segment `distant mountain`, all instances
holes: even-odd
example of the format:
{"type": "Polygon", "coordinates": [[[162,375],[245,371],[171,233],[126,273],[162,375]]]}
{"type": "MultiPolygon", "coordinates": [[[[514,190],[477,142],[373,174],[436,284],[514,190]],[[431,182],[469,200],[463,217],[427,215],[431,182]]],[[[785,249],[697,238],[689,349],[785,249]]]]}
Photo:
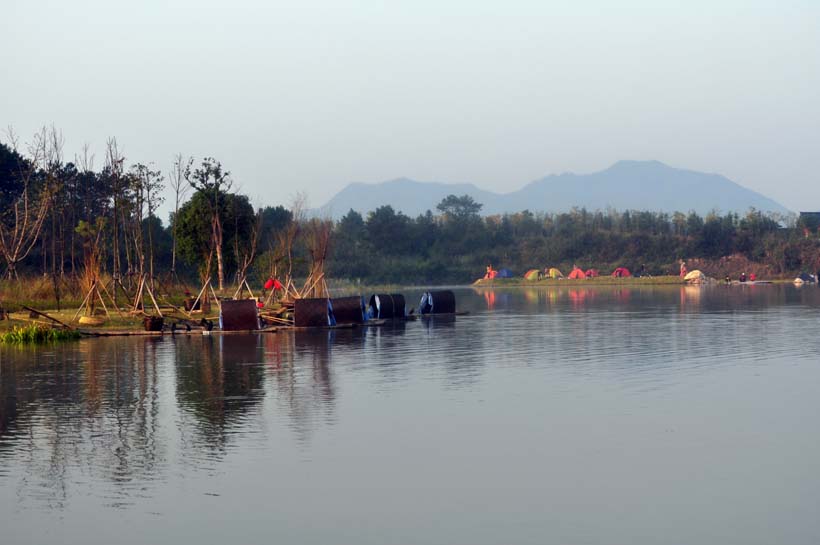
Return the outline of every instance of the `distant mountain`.
{"type": "Polygon", "coordinates": [[[467,194],[483,205],[482,214],[512,213],[527,210],[534,212],[553,212],[566,211],[576,206],[594,210],[603,209],[696,212],[702,215],[712,211],[745,213],[750,207],[767,212],[789,213],[785,207],[720,175],[673,168],[656,161],[619,161],[604,171],[588,174],[576,174],[568,173],[548,176],[530,183],[518,191],[502,194],[482,190],[471,184],[449,184],[434,182],[422,182],[401,178],[376,184],[351,183],[319,210],[337,219],[352,209],[364,214],[388,203],[409,216],[416,216],[434,208],[448,194],[467,194]]]}

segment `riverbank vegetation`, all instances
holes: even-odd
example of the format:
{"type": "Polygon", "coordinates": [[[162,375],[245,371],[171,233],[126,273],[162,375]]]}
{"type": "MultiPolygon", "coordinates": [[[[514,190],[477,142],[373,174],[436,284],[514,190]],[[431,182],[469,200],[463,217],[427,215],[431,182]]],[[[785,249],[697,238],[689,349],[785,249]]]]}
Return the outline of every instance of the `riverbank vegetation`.
{"type": "Polygon", "coordinates": [[[23,326],[16,326],[9,330],[0,334],[0,344],[22,345],[23,344],[42,344],[52,342],[59,342],[71,340],[76,340],[80,338],[80,333],[74,330],[62,329],[58,329],[36,324],[31,324],[23,326]]]}
{"type": "MultiPolygon", "coordinates": [[[[255,203],[237,189],[242,185],[218,159],[176,156],[167,172],[152,164],[129,163],[115,138],[108,141],[99,169],[87,147],[69,159],[64,152],[62,134],[54,128],[44,128],[24,143],[10,133],[0,144],[0,307],[13,309],[21,303],[42,308],[77,308],[93,289],[119,302],[133,297],[144,277],[166,299],[178,305],[187,294],[196,294],[208,277],[220,295],[232,295],[245,278],[256,290],[268,277],[342,279],[348,285],[469,283],[482,276],[487,265],[509,269],[519,276],[531,268],[556,267],[567,272],[574,266],[599,269],[605,275],[619,265],[654,276],[677,275],[679,259],[715,277],[755,272],[758,277],[783,277],[820,268],[820,246],[815,225],[750,209],[747,214],[707,214],[575,209],[559,213],[522,212],[482,217],[481,205],[468,196],[449,196],[427,213],[412,219],[387,204],[365,215],[351,210],[336,222],[309,212],[300,196],[287,203],[255,203]],[[171,211],[167,222],[157,215],[164,203],[171,211]]],[[[270,180],[271,195],[288,192],[270,180]]],[[[548,208],[550,203],[533,203],[533,208],[548,208]]]]}

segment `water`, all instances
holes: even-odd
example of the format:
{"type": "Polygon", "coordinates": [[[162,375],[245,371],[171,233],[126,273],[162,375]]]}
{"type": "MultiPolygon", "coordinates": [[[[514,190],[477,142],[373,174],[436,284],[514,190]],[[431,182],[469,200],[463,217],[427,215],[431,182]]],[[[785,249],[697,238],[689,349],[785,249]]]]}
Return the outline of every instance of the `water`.
{"type": "Polygon", "coordinates": [[[677,287],[456,291],[460,307],[470,315],[377,328],[250,336],[94,339],[42,349],[0,349],[0,532],[2,543],[317,543],[758,544],[820,542],[820,427],[819,288],[783,286],[677,287]]]}

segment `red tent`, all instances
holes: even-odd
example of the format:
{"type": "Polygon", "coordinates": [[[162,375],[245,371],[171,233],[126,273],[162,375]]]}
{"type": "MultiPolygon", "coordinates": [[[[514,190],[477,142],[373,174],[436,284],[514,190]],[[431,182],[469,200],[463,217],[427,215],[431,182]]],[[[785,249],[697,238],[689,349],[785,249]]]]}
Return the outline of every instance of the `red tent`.
{"type": "Polygon", "coordinates": [[[586,275],[582,269],[578,268],[574,268],[569,275],[568,279],[586,279],[586,275]]]}
{"type": "Polygon", "coordinates": [[[600,272],[596,269],[588,269],[585,273],[586,276],[591,278],[598,277],[600,272]]]}
{"type": "Polygon", "coordinates": [[[623,267],[618,267],[613,271],[612,276],[615,277],[628,277],[632,276],[630,271],[627,268],[623,267]]]}

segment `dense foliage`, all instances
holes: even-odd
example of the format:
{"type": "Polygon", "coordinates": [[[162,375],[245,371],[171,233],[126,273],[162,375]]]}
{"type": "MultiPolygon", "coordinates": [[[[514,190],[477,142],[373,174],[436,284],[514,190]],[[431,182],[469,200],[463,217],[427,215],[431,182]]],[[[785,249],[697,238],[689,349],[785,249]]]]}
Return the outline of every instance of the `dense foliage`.
{"type": "Polygon", "coordinates": [[[364,217],[352,210],[337,224],[331,272],[336,277],[360,278],[372,282],[465,282],[480,276],[488,264],[511,269],[518,275],[531,268],[556,267],[569,270],[573,265],[609,271],[620,265],[639,271],[643,266],[649,274],[678,274],[678,259],[704,258],[716,259],[726,255],[741,254],[751,261],[765,263],[773,270],[784,273],[805,269],[815,271],[820,265],[817,237],[807,237],[804,229],[784,226],[784,220],[751,209],[745,216],[711,214],[704,218],[696,214],[671,214],[642,211],[588,211],[581,208],[558,214],[534,214],[528,211],[500,216],[481,217],[472,198],[449,196],[439,206],[440,215],[426,214],[413,219],[396,212],[389,206],[384,206],[364,217]]]}

